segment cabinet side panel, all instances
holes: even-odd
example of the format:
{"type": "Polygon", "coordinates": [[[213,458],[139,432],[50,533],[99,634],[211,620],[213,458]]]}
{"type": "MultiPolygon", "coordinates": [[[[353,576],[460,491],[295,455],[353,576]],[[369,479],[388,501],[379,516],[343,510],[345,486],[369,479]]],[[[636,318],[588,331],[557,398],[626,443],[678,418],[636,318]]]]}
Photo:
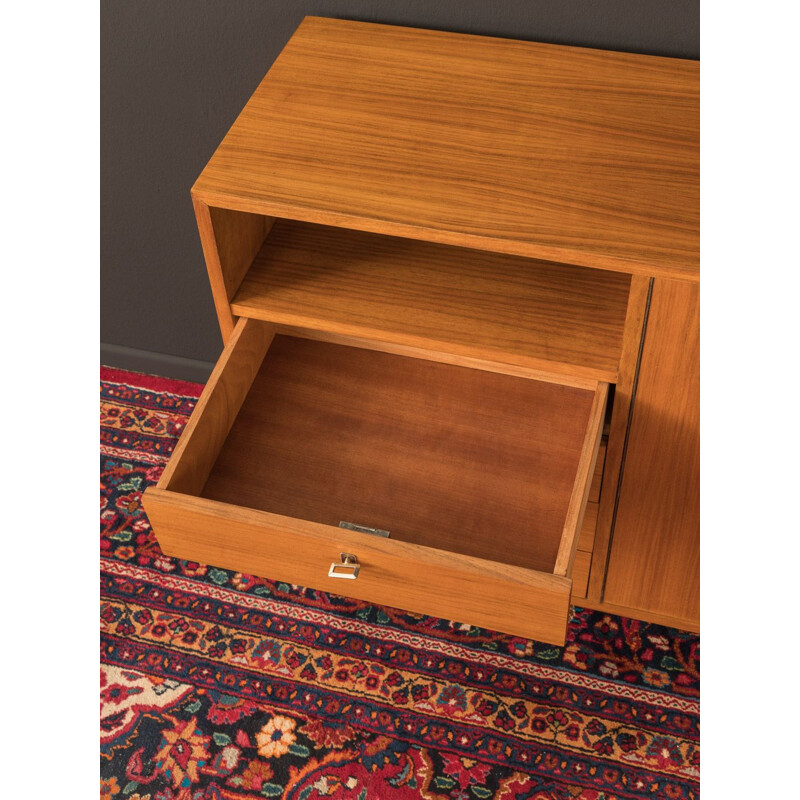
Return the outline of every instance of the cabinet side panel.
{"type": "Polygon", "coordinates": [[[685,620],[696,625],[699,619],[699,286],[656,279],[653,291],[608,567],[603,601],[685,620]]]}
{"type": "Polygon", "coordinates": [[[209,207],[209,210],[224,283],[226,300],[230,302],[237,291],[245,275],[250,268],[256,255],[261,248],[275,221],[273,217],[234,211],[222,208],[209,207]]]}
{"type": "Polygon", "coordinates": [[[255,256],[260,249],[274,222],[274,218],[261,215],[211,207],[193,196],[193,203],[210,284],[223,340],[226,344],[233,333],[235,322],[229,302],[238,289],[255,256]]]}

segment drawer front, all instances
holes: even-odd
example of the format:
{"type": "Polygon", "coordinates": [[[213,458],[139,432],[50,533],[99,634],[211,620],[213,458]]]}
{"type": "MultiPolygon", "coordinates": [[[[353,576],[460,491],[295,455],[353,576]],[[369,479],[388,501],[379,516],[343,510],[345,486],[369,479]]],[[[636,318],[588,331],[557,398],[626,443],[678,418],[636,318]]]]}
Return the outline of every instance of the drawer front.
{"type": "Polygon", "coordinates": [[[517,636],[564,644],[572,581],[568,578],[507,565],[403,542],[275,515],[152,487],[144,495],[144,505],[163,551],[170,556],[217,565],[224,568],[354,597],[363,600],[503,631],[517,636]],[[339,562],[341,552],[356,556],[360,570],[355,580],[329,577],[330,565],[339,562]]]}

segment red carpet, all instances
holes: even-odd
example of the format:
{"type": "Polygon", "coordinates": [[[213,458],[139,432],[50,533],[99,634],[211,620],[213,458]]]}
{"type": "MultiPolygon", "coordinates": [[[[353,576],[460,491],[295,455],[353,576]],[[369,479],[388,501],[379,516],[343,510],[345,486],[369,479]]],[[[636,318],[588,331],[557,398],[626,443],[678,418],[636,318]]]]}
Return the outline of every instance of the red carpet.
{"type": "Polygon", "coordinates": [[[141,492],[158,479],[202,386],[103,368],[101,379],[101,797],[123,800],[199,800],[203,798],[351,798],[367,800],[522,798],[600,800],[652,797],[685,800],[699,796],[699,636],[578,608],[564,649],[163,556],[140,504],[141,492]]]}

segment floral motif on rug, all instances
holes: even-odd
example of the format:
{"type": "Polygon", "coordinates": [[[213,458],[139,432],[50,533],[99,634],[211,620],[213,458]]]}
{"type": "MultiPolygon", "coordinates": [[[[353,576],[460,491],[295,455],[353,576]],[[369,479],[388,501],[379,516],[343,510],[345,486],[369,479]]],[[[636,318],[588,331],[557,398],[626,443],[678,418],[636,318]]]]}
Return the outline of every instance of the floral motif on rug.
{"type": "Polygon", "coordinates": [[[462,800],[505,798],[606,800],[610,798],[661,797],[688,800],[699,796],[699,637],[667,628],[578,608],[563,648],[165,556],[160,550],[140,503],[143,490],[157,481],[203,387],[112,370],[102,370],[101,387],[101,797],[140,800],[198,800],[202,798],[455,798],[462,800]]]}

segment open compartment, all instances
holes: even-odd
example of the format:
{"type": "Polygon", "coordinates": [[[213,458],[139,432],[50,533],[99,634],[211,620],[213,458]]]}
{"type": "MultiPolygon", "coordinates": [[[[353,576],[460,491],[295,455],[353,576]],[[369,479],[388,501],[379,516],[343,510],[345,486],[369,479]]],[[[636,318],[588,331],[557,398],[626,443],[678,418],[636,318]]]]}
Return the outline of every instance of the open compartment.
{"type": "Polygon", "coordinates": [[[238,316],[273,322],[281,332],[325,338],[343,343],[370,342],[373,348],[520,375],[546,373],[613,383],[617,379],[631,275],[437,243],[209,207],[195,203],[217,310],[226,340],[238,316]]]}
{"type": "Polygon", "coordinates": [[[276,333],[275,325],[241,318],[157,487],[145,492],[144,504],[163,550],[169,554],[550,641],[563,641],[570,597],[570,576],[602,431],[607,386],[546,382],[276,333]],[[329,569],[350,554],[359,566],[358,576],[344,584],[329,569]],[[389,539],[339,527],[340,522],[390,531],[389,539]]]}

